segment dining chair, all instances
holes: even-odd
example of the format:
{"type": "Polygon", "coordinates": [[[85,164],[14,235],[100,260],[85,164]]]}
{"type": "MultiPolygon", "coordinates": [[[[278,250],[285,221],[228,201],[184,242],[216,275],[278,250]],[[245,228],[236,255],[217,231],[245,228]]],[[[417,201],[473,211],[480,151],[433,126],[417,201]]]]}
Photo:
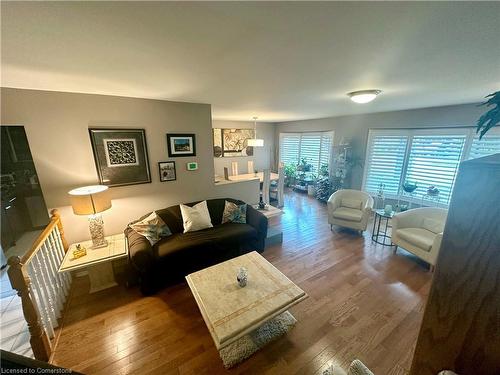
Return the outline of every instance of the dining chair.
{"type": "Polygon", "coordinates": [[[270,178],[271,174],[269,169],[267,169],[263,171],[263,180],[261,193],[262,199],[265,204],[270,204],[270,198],[269,194],[270,190],[270,178]]]}
{"type": "Polygon", "coordinates": [[[238,162],[234,161],[232,163],[231,161],[232,174],[233,176],[237,176],[239,174],[238,171],[238,162]]]}
{"type": "Polygon", "coordinates": [[[253,160],[249,160],[247,163],[247,173],[250,174],[251,174],[255,172],[254,166],[254,164],[253,160]]]}
{"type": "Polygon", "coordinates": [[[277,206],[280,208],[284,206],[284,168],[281,162],[280,165],[278,169],[278,179],[277,184],[271,185],[270,190],[270,198],[277,200],[277,206]]]}

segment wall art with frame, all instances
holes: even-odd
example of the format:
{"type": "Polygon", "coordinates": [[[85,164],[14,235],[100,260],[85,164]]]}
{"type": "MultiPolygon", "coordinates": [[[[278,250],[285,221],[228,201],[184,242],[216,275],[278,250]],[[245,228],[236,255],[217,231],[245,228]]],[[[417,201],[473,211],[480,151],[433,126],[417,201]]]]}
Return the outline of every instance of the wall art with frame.
{"type": "Polygon", "coordinates": [[[167,139],[168,157],[183,157],[196,156],[196,145],[195,134],[167,134],[167,139]]]}
{"type": "Polygon", "coordinates": [[[173,161],[168,161],[164,162],[159,162],[158,164],[159,168],[160,180],[161,182],[170,181],[175,181],[176,179],[176,171],[175,162],[173,161]]]}
{"type": "Polygon", "coordinates": [[[145,133],[145,129],[116,129],[90,128],[89,131],[93,152],[95,162],[100,184],[112,187],[136,184],[150,183],[151,179],[145,133]]]}

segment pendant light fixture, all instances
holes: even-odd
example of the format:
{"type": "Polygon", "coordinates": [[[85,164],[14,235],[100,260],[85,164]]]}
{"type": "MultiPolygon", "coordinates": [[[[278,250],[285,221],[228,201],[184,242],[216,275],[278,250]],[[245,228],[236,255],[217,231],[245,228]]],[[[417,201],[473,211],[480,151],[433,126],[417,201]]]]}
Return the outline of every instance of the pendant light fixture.
{"type": "Polygon", "coordinates": [[[262,139],[258,139],[257,136],[256,122],[258,118],[259,117],[253,117],[254,123],[254,138],[252,139],[247,139],[249,140],[247,142],[248,146],[257,147],[263,147],[264,145],[264,140],[262,139]]]}

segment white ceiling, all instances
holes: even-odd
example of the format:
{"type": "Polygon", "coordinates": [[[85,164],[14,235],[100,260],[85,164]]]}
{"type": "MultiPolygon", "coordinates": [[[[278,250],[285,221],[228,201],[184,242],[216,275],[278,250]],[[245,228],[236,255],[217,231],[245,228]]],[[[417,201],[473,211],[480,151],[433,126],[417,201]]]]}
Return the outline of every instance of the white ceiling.
{"type": "Polygon", "coordinates": [[[1,2],[2,86],[115,95],[208,103],[213,105],[213,117],[217,119],[250,120],[255,114],[263,121],[280,121],[474,102],[480,101],[485,95],[500,88],[500,2],[373,2],[369,3],[343,2],[207,2],[203,3],[171,2],[1,2]],[[381,96],[369,105],[352,104],[345,94],[350,91],[371,88],[383,89],[381,96]]]}

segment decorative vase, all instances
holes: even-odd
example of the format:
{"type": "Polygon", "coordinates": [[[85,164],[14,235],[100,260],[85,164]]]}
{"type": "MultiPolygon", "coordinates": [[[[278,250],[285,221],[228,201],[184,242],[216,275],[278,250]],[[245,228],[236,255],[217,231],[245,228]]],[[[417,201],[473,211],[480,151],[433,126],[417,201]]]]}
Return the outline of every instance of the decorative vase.
{"type": "Polygon", "coordinates": [[[310,196],[314,196],[316,193],[316,189],[315,185],[308,185],[307,189],[309,197],[310,196]]]}
{"type": "Polygon", "coordinates": [[[240,287],[244,287],[247,285],[248,273],[246,268],[242,267],[241,266],[237,274],[237,280],[240,287]]]}
{"type": "Polygon", "coordinates": [[[264,204],[263,199],[261,195],[258,206],[258,208],[261,210],[265,209],[265,202],[264,204]]]}

